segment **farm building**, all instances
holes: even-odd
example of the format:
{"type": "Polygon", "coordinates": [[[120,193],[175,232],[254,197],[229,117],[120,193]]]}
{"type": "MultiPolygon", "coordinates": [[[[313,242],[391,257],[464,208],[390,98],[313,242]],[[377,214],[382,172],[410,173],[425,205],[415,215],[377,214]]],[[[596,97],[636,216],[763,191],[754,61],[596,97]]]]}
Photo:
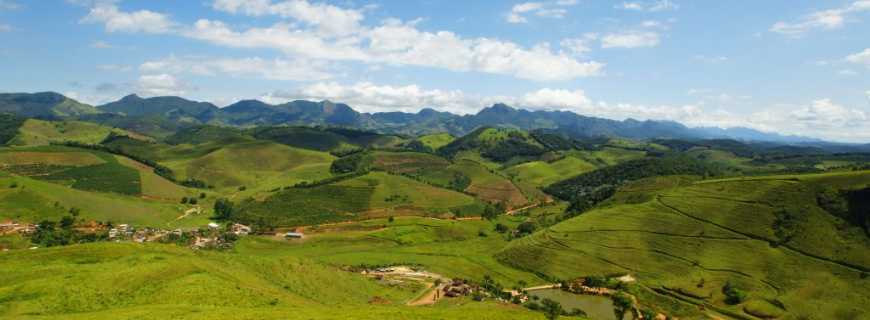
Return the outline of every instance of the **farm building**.
{"type": "Polygon", "coordinates": [[[237,235],[248,235],[252,231],[251,227],[242,224],[234,223],[231,228],[232,233],[236,234],[237,235]]]}
{"type": "Polygon", "coordinates": [[[291,238],[300,239],[304,237],[304,234],[300,232],[288,232],[285,234],[285,238],[291,238]]]}

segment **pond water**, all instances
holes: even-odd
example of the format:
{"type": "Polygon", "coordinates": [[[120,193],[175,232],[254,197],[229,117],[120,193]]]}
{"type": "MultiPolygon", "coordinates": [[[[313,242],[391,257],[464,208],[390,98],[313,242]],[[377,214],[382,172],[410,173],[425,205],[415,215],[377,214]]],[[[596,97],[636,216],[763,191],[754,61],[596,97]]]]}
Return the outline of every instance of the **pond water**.
{"type": "MultiPolygon", "coordinates": [[[[560,303],[565,311],[570,311],[575,308],[585,311],[590,319],[595,320],[617,320],[615,315],[612,301],[609,297],[588,295],[580,295],[567,292],[560,289],[546,289],[542,290],[529,291],[529,294],[543,299],[548,298],[560,303]]],[[[631,319],[630,315],[623,318],[626,319],[631,319]]]]}

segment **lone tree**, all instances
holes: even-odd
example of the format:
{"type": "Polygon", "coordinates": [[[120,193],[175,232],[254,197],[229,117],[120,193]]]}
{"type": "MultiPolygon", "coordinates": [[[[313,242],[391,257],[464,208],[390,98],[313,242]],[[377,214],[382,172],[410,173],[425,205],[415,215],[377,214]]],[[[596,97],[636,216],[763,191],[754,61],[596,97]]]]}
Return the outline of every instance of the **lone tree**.
{"type": "Polygon", "coordinates": [[[229,220],[234,210],[234,204],[229,200],[225,198],[219,198],[214,204],[215,220],[229,220]]]}
{"type": "Polygon", "coordinates": [[[544,313],[545,312],[547,319],[552,320],[558,319],[561,314],[562,314],[563,310],[561,304],[551,299],[547,298],[541,301],[543,309],[544,313]]]}

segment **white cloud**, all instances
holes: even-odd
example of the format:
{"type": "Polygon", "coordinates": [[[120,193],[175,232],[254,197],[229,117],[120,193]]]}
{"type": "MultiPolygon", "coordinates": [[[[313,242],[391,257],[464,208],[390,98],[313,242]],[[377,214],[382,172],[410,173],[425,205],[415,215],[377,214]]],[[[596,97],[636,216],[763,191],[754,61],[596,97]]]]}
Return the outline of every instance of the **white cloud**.
{"type": "Polygon", "coordinates": [[[870,48],[868,48],[860,52],[847,56],[845,60],[848,62],[856,64],[863,65],[870,68],[870,48]]]}
{"type": "Polygon", "coordinates": [[[359,111],[366,112],[401,111],[414,112],[424,107],[435,107],[441,110],[465,114],[481,107],[474,105],[475,101],[459,90],[427,90],[415,85],[396,86],[384,85],[378,85],[368,82],[363,82],[347,85],[330,82],[328,83],[318,83],[304,86],[294,92],[276,92],[263,97],[263,99],[273,102],[284,102],[297,99],[324,100],[347,103],[359,111]]]}
{"type": "Polygon", "coordinates": [[[698,55],[694,55],[693,59],[704,62],[714,64],[721,63],[725,62],[729,60],[729,58],[725,56],[716,56],[698,55]]]}
{"type": "Polygon", "coordinates": [[[657,1],[646,2],[634,1],[626,1],[618,4],[614,7],[618,9],[636,11],[646,11],[653,12],[670,11],[674,11],[679,9],[679,5],[672,1],[668,0],[661,0],[657,1]]]}
{"type": "Polygon", "coordinates": [[[565,7],[577,5],[577,0],[557,0],[559,1],[545,2],[525,2],[514,5],[511,9],[512,10],[505,15],[506,22],[517,24],[518,23],[527,23],[528,21],[527,15],[531,14],[539,17],[560,19],[565,17],[567,10],[565,7]]]}
{"type": "Polygon", "coordinates": [[[110,3],[99,3],[91,9],[88,15],[81,20],[82,23],[103,23],[107,32],[140,32],[158,34],[172,32],[175,25],[167,15],[147,10],[142,10],[131,12],[121,12],[115,4],[110,3]]]}
{"type": "Polygon", "coordinates": [[[855,71],[850,69],[842,69],[837,72],[838,75],[847,76],[853,76],[859,74],[855,71]]]}
{"type": "Polygon", "coordinates": [[[9,25],[3,24],[0,24],[0,32],[10,32],[14,29],[9,25]]]}
{"type": "Polygon", "coordinates": [[[20,5],[14,1],[10,0],[0,0],[0,10],[14,10],[20,8],[20,5]]]}
{"type": "Polygon", "coordinates": [[[626,31],[624,32],[607,34],[602,37],[601,42],[602,48],[630,48],[653,47],[657,46],[660,41],[659,33],[646,31],[626,31]]]}
{"type": "Polygon", "coordinates": [[[314,59],[347,60],[398,65],[409,65],[441,68],[456,71],[472,71],[508,75],[520,78],[541,81],[564,80],[599,75],[604,65],[597,62],[581,62],[568,55],[552,52],[547,45],[542,44],[528,49],[521,47],[515,43],[485,38],[465,39],[449,31],[428,32],[419,30],[413,22],[405,23],[391,18],[381,25],[351,37],[328,41],[312,33],[295,29],[291,25],[277,24],[267,28],[253,28],[240,32],[233,31],[220,21],[199,20],[188,36],[225,46],[249,48],[274,48],[293,55],[314,59]],[[367,44],[362,43],[362,39],[367,39],[367,44]]]}
{"type": "Polygon", "coordinates": [[[564,49],[577,56],[581,56],[587,52],[591,51],[591,47],[593,42],[597,40],[600,37],[595,33],[587,33],[582,36],[577,38],[570,38],[564,39],[560,41],[560,47],[564,49]]]}
{"type": "Polygon", "coordinates": [[[334,76],[328,70],[330,66],[323,62],[297,59],[289,60],[277,58],[269,60],[256,57],[236,59],[229,58],[185,57],[180,58],[173,56],[164,59],[146,62],[139,66],[140,71],[147,73],[155,73],[160,72],[172,74],[181,74],[185,73],[206,76],[212,76],[219,73],[235,77],[254,76],[272,80],[311,81],[318,81],[330,79],[334,76]]]}
{"type": "Polygon", "coordinates": [[[583,90],[576,90],[572,91],[568,90],[543,88],[537,91],[531,92],[524,95],[518,101],[521,106],[535,108],[568,109],[577,109],[588,108],[592,103],[583,90]]]}
{"type": "Polygon", "coordinates": [[[231,13],[240,13],[253,16],[274,15],[284,18],[291,18],[307,24],[315,28],[323,34],[340,36],[355,33],[361,28],[360,23],[364,18],[362,10],[346,9],[323,3],[310,3],[305,0],[296,0],[272,2],[271,0],[215,0],[212,5],[214,9],[231,13]]]}
{"type": "MultiPolygon", "coordinates": [[[[445,69],[463,72],[471,71],[498,74],[539,81],[567,80],[601,74],[604,64],[593,61],[580,61],[566,53],[552,51],[545,42],[527,49],[513,42],[487,38],[463,38],[449,31],[422,31],[417,26],[420,20],[405,22],[395,19],[387,19],[375,27],[361,26],[364,10],[345,9],[323,4],[312,4],[304,0],[294,0],[275,2],[268,0],[241,1],[237,0],[218,0],[212,3],[214,8],[227,12],[251,15],[274,15],[300,20],[303,24],[282,21],[267,27],[251,27],[237,31],[221,21],[202,19],[187,27],[176,24],[165,15],[149,11],[123,12],[110,0],[105,0],[94,5],[84,22],[103,23],[108,32],[122,32],[171,33],[212,43],[221,46],[237,48],[263,48],[280,50],[293,59],[339,61],[356,61],[371,64],[410,65],[445,69]]],[[[576,1],[563,0],[549,3],[554,6],[574,5],[576,1]]],[[[291,78],[285,74],[271,74],[272,77],[291,78]]],[[[291,66],[284,65],[284,72],[291,66]]]]}
{"type": "Polygon", "coordinates": [[[127,72],[132,70],[132,67],[127,65],[109,64],[101,64],[103,65],[98,65],[97,68],[102,71],[119,72],[127,72]]]}
{"type": "Polygon", "coordinates": [[[775,23],[769,30],[769,31],[793,37],[799,37],[808,32],[814,30],[831,30],[841,28],[850,19],[850,15],[856,13],[870,10],[870,0],[858,0],[849,5],[840,8],[824,10],[813,12],[804,16],[796,22],[788,22],[780,21],[775,23]]]}
{"type": "Polygon", "coordinates": [[[114,48],[114,45],[104,41],[96,41],[92,43],[91,43],[90,47],[92,48],[99,49],[109,49],[114,48]]]}
{"type": "Polygon", "coordinates": [[[192,89],[191,86],[169,74],[155,74],[151,75],[144,75],[140,76],[136,84],[135,89],[137,93],[143,96],[179,96],[184,94],[192,89]]]}

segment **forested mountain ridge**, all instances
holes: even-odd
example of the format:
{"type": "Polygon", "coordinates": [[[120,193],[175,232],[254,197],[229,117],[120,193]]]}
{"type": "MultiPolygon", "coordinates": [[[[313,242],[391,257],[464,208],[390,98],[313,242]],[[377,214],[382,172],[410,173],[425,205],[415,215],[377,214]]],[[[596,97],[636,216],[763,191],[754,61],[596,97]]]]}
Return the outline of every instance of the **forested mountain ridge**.
{"type": "Polygon", "coordinates": [[[620,137],[634,139],[730,139],[795,144],[825,143],[817,139],[768,133],[746,128],[691,128],[677,122],[627,119],[623,121],[586,116],[567,111],[524,110],[501,104],[485,108],[475,114],[459,115],[425,108],[416,113],[396,112],[374,113],[360,113],[347,104],[324,101],[318,102],[298,100],[276,105],[256,100],[242,100],[222,108],[206,102],[198,102],[172,96],[144,98],[132,94],[117,101],[93,107],[55,93],[14,93],[0,95],[0,111],[27,117],[50,118],[75,118],[132,130],[139,129],[145,133],[164,136],[183,126],[205,124],[246,127],[269,125],[316,125],[350,127],[389,133],[416,135],[445,132],[458,136],[464,135],[484,126],[515,128],[525,130],[546,129],[577,138],[602,137],[620,137]]]}

